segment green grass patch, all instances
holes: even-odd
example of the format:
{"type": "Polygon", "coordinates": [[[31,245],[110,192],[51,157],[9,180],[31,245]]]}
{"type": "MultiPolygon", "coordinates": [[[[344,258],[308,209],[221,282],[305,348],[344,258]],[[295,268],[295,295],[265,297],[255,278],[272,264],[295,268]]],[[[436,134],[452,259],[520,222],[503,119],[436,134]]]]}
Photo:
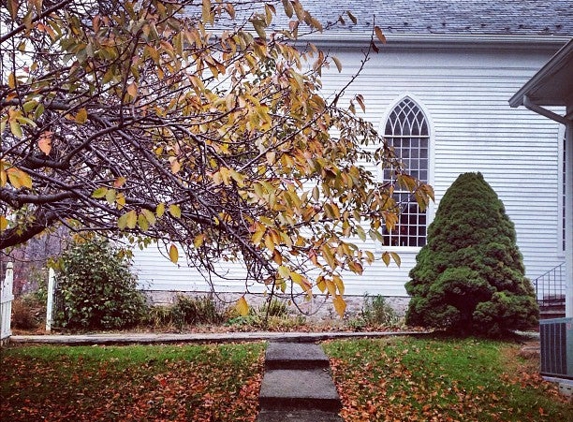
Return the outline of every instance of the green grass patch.
{"type": "Polygon", "coordinates": [[[333,375],[344,405],[342,416],[348,421],[406,420],[413,421],[573,421],[573,407],[570,401],[558,395],[556,386],[543,381],[538,374],[538,359],[519,357],[519,344],[477,339],[437,339],[391,338],[379,340],[337,341],[326,343],[324,347],[331,360],[333,375]]]}
{"type": "Polygon", "coordinates": [[[46,420],[57,421],[71,420],[82,421],[152,421],[156,420],[231,421],[255,420],[262,369],[264,343],[206,346],[188,345],[89,347],[38,346],[3,349],[0,361],[0,419],[14,421],[46,420]]]}

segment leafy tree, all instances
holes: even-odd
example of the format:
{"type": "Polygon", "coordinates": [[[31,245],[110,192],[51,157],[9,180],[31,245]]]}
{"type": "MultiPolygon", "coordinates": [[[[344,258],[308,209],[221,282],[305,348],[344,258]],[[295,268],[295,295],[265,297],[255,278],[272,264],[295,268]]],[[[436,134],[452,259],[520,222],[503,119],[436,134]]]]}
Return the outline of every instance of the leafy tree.
{"type": "Polygon", "coordinates": [[[130,272],[130,266],[122,250],[112,247],[106,238],[93,237],[87,240],[79,238],[68,246],[58,261],[56,276],[57,285],[56,294],[56,323],[67,328],[100,329],[115,329],[133,326],[139,322],[145,309],[145,299],[143,293],[137,289],[136,277],[130,272]]]}
{"type": "Polygon", "coordinates": [[[444,328],[457,333],[499,335],[511,330],[531,328],[538,320],[538,309],[532,285],[526,277],[521,255],[516,244],[516,234],[513,224],[508,217],[502,202],[480,173],[467,173],[459,176],[445,194],[440,203],[435,219],[429,227],[427,245],[422,248],[416,259],[417,263],[410,273],[411,280],[406,284],[406,290],[412,296],[406,318],[408,324],[429,327],[444,328]]]}
{"type": "MultiPolygon", "coordinates": [[[[310,44],[298,51],[293,42],[303,33],[326,30],[295,0],[283,0],[278,12],[273,2],[141,0],[77,1],[10,0],[0,12],[3,27],[1,61],[3,81],[0,91],[2,141],[0,160],[0,251],[19,244],[60,222],[74,231],[97,231],[145,244],[152,238],[163,242],[172,261],[177,262],[182,248],[189,263],[213,273],[216,260],[244,260],[247,268],[246,285],[252,281],[266,284],[272,293],[293,283],[298,292],[310,296],[314,286],[332,295],[337,311],[344,312],[342,269],[361,273],[364,264],[376,259],[371,252],[363,252],[348,240],[353,236],[381,239],[381,228],[394,226],[399,206],[392,197],[394,183],[408,187],[424,206],[432,196],[432,189],[406,174],[372,126],[355,115],[355,104],[364,107],[363,98],[358,94],[345,109],[338,105],[344,90],[327,101],[320,95],[322,69],[332,63],[340,70],[340,62],[310,44]],[[395,182],[382,185],[361,164],[371,162],[395,170],[395,182]],[[270,25],[277,13],[285,14],[289,21],[287,28],[271,32],[270,25]],[[319,270],[312,282],[306,272],[313,267],[319,270]]],[[[239,309],[246,311],[246,303],[241,299],[239,309]]],[[[372,31],[383,40],[380,29],[372,31]]]]}

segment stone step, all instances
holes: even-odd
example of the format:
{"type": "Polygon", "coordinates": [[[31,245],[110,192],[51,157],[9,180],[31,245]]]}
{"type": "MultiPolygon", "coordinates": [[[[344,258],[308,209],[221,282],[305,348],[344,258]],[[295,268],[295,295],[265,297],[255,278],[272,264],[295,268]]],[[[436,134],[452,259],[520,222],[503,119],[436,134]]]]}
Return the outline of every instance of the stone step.
{"type": "Polygon", "coordinates": [[[343,419],[339,415],[335,413],[316,410],[279,411],[262,410],[259,414],[257,422],[325,422],[343,422],[343,419]]]}
{"type": "Polygon", "coordinates": [[[265,359],[265,366],[267,370],[282,369],[309,369],[328,368],[330,362],[320,346],[316,344],[308,343],[276,342],[278,343],[270,343],[267,348],[265,359]]]}
{"type": "Polygon", "coordinates": [[[280,370],[266,370],[262,381],[259,400],[261,410],[319,410],[331,412],[338,412],[341,408],[341,402],[329,372],[327,369],[316,369],[310,370],[294,369],[280,370]]]}

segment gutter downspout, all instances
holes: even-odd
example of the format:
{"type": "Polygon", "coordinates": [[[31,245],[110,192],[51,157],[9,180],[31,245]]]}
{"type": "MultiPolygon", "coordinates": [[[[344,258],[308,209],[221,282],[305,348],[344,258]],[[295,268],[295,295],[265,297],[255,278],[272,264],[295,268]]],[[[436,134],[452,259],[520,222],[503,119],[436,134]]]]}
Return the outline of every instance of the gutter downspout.
{"type": "MultiPolygon", "coordinates": [[[[573,117],[572,117],[566,127],[566,138],[565,177],[565,219],[566,231],[565,235],[566,273],[566,317],[573,317],[573,117]]],[[[568,116],[573,116],[573,106],[569,104],[567,112],[568,116]]]]}
{"type": "Polygon", "coordinates": [[[562,116],[544,108],[532,102],[528,96],[524,94],[522,102],[524,106],[530,110],[550,119],[566,126],[566,136],[565,179],[565,202],[564,206],[565,210],[565,230],[566,286],[566,307],[565,311],[567,319],[573,317],[573,105],[569,105],[566,111],[566,115],[562,116]]]}

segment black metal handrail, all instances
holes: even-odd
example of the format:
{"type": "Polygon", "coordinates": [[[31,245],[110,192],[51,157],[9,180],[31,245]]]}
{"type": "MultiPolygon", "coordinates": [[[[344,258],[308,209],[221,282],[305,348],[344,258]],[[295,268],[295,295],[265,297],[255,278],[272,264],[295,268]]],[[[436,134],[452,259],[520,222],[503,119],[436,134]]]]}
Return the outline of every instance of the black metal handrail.
{"type": "Polygon", "coordinates": [[[548,271],[539,277],[535,279],[533,283],[535,290],[537,301],[540,307],[558,306],[565,305],[566,286],[565,285],[565,262],[548,271]]]}

